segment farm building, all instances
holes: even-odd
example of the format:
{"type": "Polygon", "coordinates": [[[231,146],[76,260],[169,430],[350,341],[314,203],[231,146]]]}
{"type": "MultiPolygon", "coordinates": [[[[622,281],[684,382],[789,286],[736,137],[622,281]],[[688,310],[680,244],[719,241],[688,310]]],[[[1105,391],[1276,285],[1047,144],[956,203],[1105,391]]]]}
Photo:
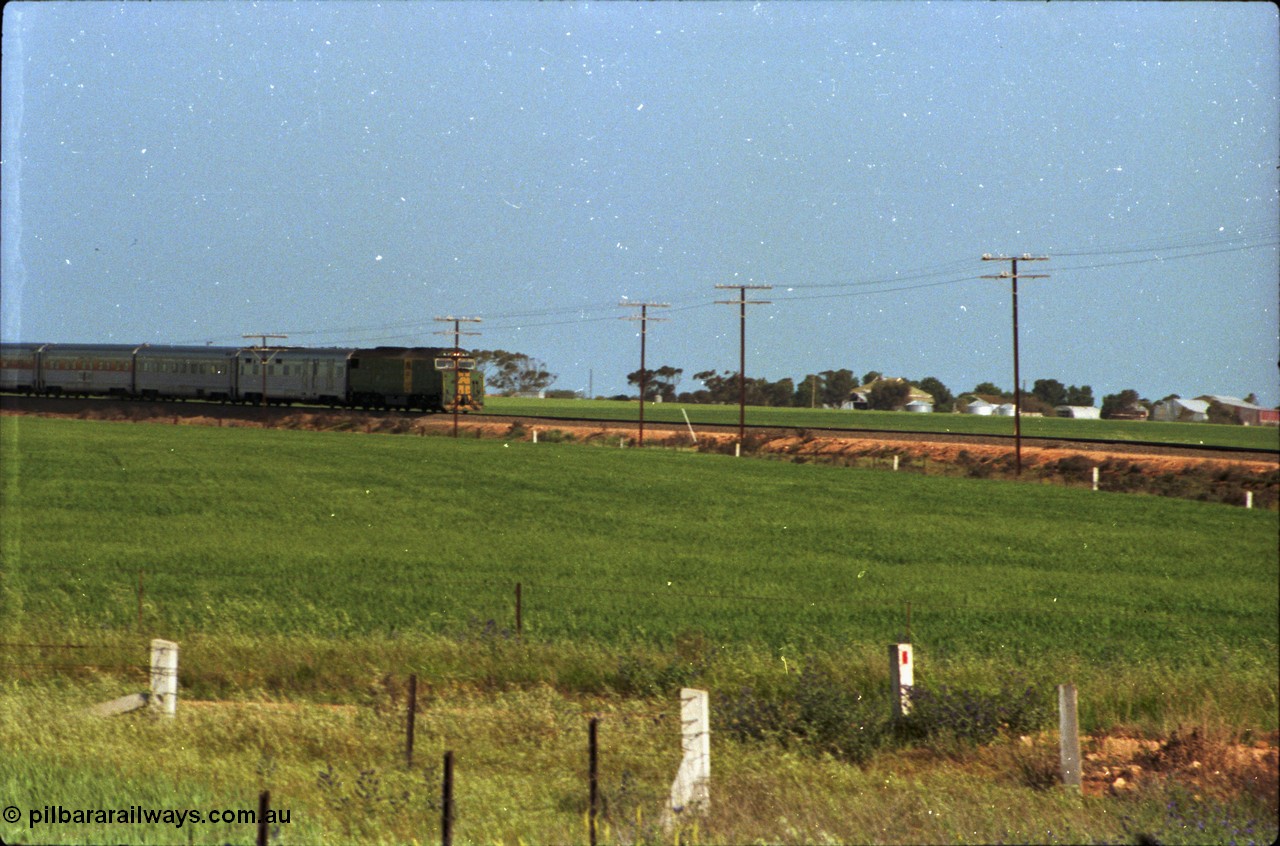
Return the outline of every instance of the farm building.
{"type": "Polygon", "coordinates": [[[918,409],[906,408],[914,403],[922,403],[928,406],[928,411],[932,411],[934,403],[934,397],[929,393],[909,384],[903,377],[878,379],[856,388],[851,392],[850,399],[840,406],[844,409],[866,410],[870,408],[870,396],[872,388],[880,382],[893,383],[908,383],[908,393],[904,407],[907,411],[922,411],[918,409]]]}
{"type": "Polygon", "coordinates": [[[1173,398],[1156,403],[1152,411],[1150,419],[1160,421],[1202,422],[1207,421],[1209,404],[1208,400],[1196,400],[1173,398]]]}
{"type": "Polygon", "coordinates": [[[995,416],[1012,417],[1017,413],[1017,406],[1013,403],[1002,403],[994,408],[993,413],[995,416]]]}
{"type": "Polygon", "coordinates": [[[1117,420],[1144,421],[1148,419],[1149,413],[1147,409],[1139,404],[1135,404],[1115,410],[1110,412],[1110,419],[1117,420]]]}
{"type": "Polygon", "coordinates": [[[915,413],[931,413],[934,409],[933,403],[920,400],[912,400],[904,406],[904,411],[915,413]]]}
{"type": "Polygon", "coordinates": [[[1253,403],[1234,397],[1218,395],[1204,395],[1196,399],[1207,403],[1216,402],[1231,411],[1242,425],[1280,425],[1280,414],[1276,410],[1263,408],[1253,403]]]}
{"type": "Polygon", "coordinates": [[[1055,411],[1058,417],[1078,419],[1100,419],[1100,408],[1089,406],[1080,406],[1062,405],[1055,407],[1055,411]]]}

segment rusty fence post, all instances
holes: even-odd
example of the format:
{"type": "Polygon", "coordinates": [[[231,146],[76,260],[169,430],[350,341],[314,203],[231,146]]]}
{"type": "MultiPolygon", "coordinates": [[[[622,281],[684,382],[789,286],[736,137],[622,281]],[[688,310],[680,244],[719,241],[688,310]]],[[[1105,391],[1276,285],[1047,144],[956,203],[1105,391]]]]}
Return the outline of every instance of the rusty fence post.
{"type": "Polygon", "coordinates": [[[416,674],[411,674],[409,679],[408,694],[408,707],[406,729],[406,766],[411,769],[413,764],[417,702],[417,679],[416,674]]]}
{"type": "Polygon", "coordinates": [[[597,821],[599,800],[598,779],[598,730],[599,718],[592,718],[589,723],[589,840],[590,846],[597,846],[597,821]]]}
{"type": "Polygon", "coordinates": [[[442,846],[452,846],[452,833],[454,818],[453,789],[453,751],[446,751],[444,755],[441,812],[441,838],[442,846]]]}
{"type": "Polygon", "coordinates": [[[257,846],[267,846],[269,833],[268,818],[270,795],[269,790],[260,791],[257,821],[257,846]]]}

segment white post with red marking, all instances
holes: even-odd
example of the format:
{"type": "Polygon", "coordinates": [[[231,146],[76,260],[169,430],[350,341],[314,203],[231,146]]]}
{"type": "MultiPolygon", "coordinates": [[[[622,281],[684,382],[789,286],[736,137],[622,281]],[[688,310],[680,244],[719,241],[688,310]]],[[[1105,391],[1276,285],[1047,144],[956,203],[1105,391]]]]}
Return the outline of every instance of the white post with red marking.
{"type": "Polygon", "coordinates": [[[914,683],[914,660],[912,644],[907,643],[890,644],[890,675],[895,718],[905,716],[911,711],[911,689],[914,683]]]}

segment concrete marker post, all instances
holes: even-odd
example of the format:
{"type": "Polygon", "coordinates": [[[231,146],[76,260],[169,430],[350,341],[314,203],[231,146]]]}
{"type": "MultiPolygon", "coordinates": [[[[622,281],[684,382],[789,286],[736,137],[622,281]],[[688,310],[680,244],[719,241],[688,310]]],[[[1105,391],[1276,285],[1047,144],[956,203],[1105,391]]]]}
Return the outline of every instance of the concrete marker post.
{"type": "Polygon", "coordinates": [[[710,798],[710,729],[708,692],[703,690],[685,688],[680,691],[681,702],[682,746],[683,757],[671,790],[669,812],[676,814],[687,812],[699,813],[708,810],[710,798]]]}
{"type": "Polygon", "coordinates": [[[148,703],[155,713],[168,717],[175,717],[178,692],[178,643],[161,639],[153,639],[151,643],[150,694],[148,703]]]}
{"type": "Polygon", "coordinates": [[[1092,469],[1092,491],[1099,491],[1100,472],[1099,468],[1095,466],[1092,469]]]}
{"type": "Polygon", "coordinates": [[[1077,791],[1081,789],[1081,759],[1078,722],[1078,704],[1076,687],[1072,684],[1058,685],[1060,744],[1060,765],[1063,784],[1077,791]]]}

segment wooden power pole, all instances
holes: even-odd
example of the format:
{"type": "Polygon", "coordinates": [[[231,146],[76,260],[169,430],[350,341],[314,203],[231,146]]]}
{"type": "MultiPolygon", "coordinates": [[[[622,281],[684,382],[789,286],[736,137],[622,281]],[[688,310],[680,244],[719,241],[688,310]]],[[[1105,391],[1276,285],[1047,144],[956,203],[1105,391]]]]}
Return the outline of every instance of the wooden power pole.
{"type": "Polygon", "coordinates": [[[717,304],[738,305],[740,312],[740,365],[738,374],[740,411],[738,448],[740,454],[745,438],[745,327],[746,306],[752,304],[767,304],[771,301],[757,300],[747,300],[746,290],[768,290],[773,287],[769,285],[726,284],[716,284],[716,289],[733,289],[738,290],[740,295],[737,300],[727,301],[716,301],[717,304]]]}
{"type": "Polygon", "coordinates": [[[1014,417],[1015,423],[1015,457],[1016,475],[1020,475],[1022,471],[1021,434],[1021,388],[1019,366],[1018,295],[1018,278],[1033,279],[1048,278],[1048,274],[1018,274],[1018,261],[1041,261],[1048,260],[1048,256],[1032,256],[1026,253],[1020,257],[994,256],[986,254],[982,256],[982,261],[1011,261],[1011,271],[992,276],[982,276],[988,279],[1010,279],[1012,284],[1012,314],[1015,409],[1014,417]]]}
{"type": "Polygon", "coordinates": [[[629,302],[622,302],[621,307],[637,307],[641,309],[639,317],[625,317],[620,319],[640,322],[641,355],[640,360],[640,388],[638,446],[644,446],[644,414],[645,398],[647,390],[648,374],[646,367],[646,344],[647,324],[648,320],[662,321],[666,318],[650,318],[647,313],[649,308],[657,308],[670,307],[665,303],[629,302]]]}

